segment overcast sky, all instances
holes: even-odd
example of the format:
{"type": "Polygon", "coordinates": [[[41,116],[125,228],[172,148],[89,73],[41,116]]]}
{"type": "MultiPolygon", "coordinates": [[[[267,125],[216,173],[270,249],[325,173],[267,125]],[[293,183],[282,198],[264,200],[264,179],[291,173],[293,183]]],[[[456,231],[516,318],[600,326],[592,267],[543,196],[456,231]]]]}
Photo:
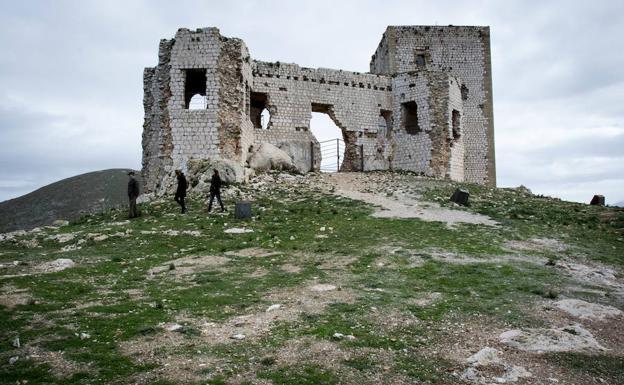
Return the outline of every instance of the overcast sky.
{"type": "Polygon", "coordinates": [[[499,187],[526,185],[534,192],[587,203],[596,192],[605,195],[608,204],[624,200],[624,58],[621,38],[624,34],[624,1],[415,1],[316,0],[310,1],[112,1],[17,1],[0,0],[0,201],[16,197],[57,180],[85,172],[110,168],[140,168],[143,113],[142,68],[156,65],[159,39],[173,37],[178,28],[218,27],[225,36],[243,38],[253,58],[270,61],[293,62],[309,67],[326,67],[364,72],[387,25],[490,25],[491,31],[497,175],[499,187]]]}

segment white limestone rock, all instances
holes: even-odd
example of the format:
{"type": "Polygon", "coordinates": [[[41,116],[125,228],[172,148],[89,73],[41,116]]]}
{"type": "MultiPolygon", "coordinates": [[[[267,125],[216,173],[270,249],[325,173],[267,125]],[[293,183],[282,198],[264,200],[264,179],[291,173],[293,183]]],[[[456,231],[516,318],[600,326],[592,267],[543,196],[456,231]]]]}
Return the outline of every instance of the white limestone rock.
{"type": "Polygon", "coordinates": [[[317,284],[312,286],[309,288],[313,291],[320,292],[332,291],[337,289],[337,286],[330,284],[317,284]]]}
{"type": "Polygon", "coordinates": [[[467,361],[470,364],[476,366],[487,366],[493,364],[497,364],[502,362],[501,356],[501,352],[495,348],[485,347],[478,352],[468,358],[467,361]]]}
{"type": "Polygon", "coordinates": [[[209,191],[213,170],[217,170],[221,178],[224,183],[238,183],[247,181],[249,173],[245,171],[242,165],[234,161],[225,159],[211,159],[192,159],[187,162],[187,172],[186,177],[190,185],[189,188],[202,193],[206,193],[209,191]]]}
{"type": "Polygon", "coordinates": [[[544,352],[576,352],[599,351],[607,351],[593,336],[590,332],[577,323],[566,327],[545,329],[541,328],[522,330],[517,329],[504,332],[499,336],[500,341],[507,345],[523,351],[544,352]]]}
{"type": "Polygon", "coordinates": [[[248,157],[247,162],[249,167],[257,171],[282,170],[296,170],[292,158],[285,152],[272,144],[264,142],[248,157]]]}
{"type": "Polygon", "coordinates": [[[41,264],[37,268],[38,271],[46,273],[54,272],[58,272],[75,266],[75,262],[73,260],[65,258],[60,258],[55,260],[41,264]]]}
{"type": "Polygon", "coordinates": [[[255,232],[251,229],[243,228],[229,228],[224,230],[224,233],[231,234],[237,234],[250,233],[255,232]]]}
{"type": "Polygon", "coordinates": [[[575,317],[582,319],[593,319],[602,320],[608,317],[616,317],[622,315],[622,311],[614,307],[597,304],[575,299],[564,299],[554,303],[558,308],[575,317]]]}

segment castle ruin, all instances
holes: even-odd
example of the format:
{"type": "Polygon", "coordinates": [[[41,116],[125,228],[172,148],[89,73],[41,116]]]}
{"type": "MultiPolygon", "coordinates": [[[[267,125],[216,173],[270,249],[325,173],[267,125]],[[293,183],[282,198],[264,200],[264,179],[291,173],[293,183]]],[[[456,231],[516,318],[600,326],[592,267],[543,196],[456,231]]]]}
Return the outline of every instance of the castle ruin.
{"type": "Polygon", "coordinates": [[[318,171],[320,164],[319,143],[310,130],[311,112],[326,112],[342,131],[346,149],[340,171],[407,170],[433,176],[496,186],[489,27],[457,26],[388,26],[371,60],[369,74],[322,68],[307,68],[294,64],[253,60],[242,39],[223,37],[217,28],[179,29],[174,39],[160,41],[158,66],[144,70],[144,88],[143,175],[146,192],[159,192],[172,177],[172,171],[193,160],[221,159],[245,168],[249,155],[263,143],[271,143],[288,154],[300,172],[318,171]],[[271,113],[268,126],[263,129],[260,117],[265,108],[271,113]],[[201,95],[201,109],[191,109],[192,98],[201,95]]]}

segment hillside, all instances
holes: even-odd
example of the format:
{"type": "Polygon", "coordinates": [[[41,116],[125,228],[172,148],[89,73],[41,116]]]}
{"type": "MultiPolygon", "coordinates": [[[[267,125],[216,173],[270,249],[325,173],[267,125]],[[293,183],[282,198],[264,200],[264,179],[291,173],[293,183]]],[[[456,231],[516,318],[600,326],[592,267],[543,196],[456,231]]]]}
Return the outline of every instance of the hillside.
{"type": "Polygon", "coordinates": [[[23,196],[0,203],[0,232],[4,232],[22,229],[31,229],[38,226],[47,225],[58,219],[69,220],[75,219],[86,213],[93,213],[127,204],[127,175],[128,169],[111,169],[87,173],[62,180],[43,187],[23,196]]]}
{"type": "Polygon", "coordinates": [[[205,213],[205,195],[190,193],[187,214],[181,214],[172,198],[140,205],[144,216],[128,222],[120,209],[86,216],[64,227],[0,235],[0,341],[0,383],[57,384],[369,384],[624,384],[624,339],[621,332],[624,304],[624,210],[562,201],[529,194],[525,189],[498,189],[434,180],[403,173],[342,173],[334,175],[260,175],[245,185],[230,185],[223,193],[228,213],[205,213]],[[252,201],[253,219],[241,222],[233,218],[233,203],[240,199],[252,201]],[[457,186],[470,190],[470,207],[458,207],[447,200],[457,186]]]}

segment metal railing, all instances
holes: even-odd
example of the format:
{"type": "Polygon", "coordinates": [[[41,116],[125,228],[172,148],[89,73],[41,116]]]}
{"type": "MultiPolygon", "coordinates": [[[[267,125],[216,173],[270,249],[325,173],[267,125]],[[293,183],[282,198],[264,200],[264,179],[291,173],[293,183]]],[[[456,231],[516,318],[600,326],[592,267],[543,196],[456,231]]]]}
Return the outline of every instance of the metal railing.
{"type": "Polygon", "coordinates": [[[341,163],[344,157],[345,144],[343,140],[339,138],[319,142],[320,148],[321,161],[320,170],[322,172],[336,172],[340,170],[341,163]]]}

